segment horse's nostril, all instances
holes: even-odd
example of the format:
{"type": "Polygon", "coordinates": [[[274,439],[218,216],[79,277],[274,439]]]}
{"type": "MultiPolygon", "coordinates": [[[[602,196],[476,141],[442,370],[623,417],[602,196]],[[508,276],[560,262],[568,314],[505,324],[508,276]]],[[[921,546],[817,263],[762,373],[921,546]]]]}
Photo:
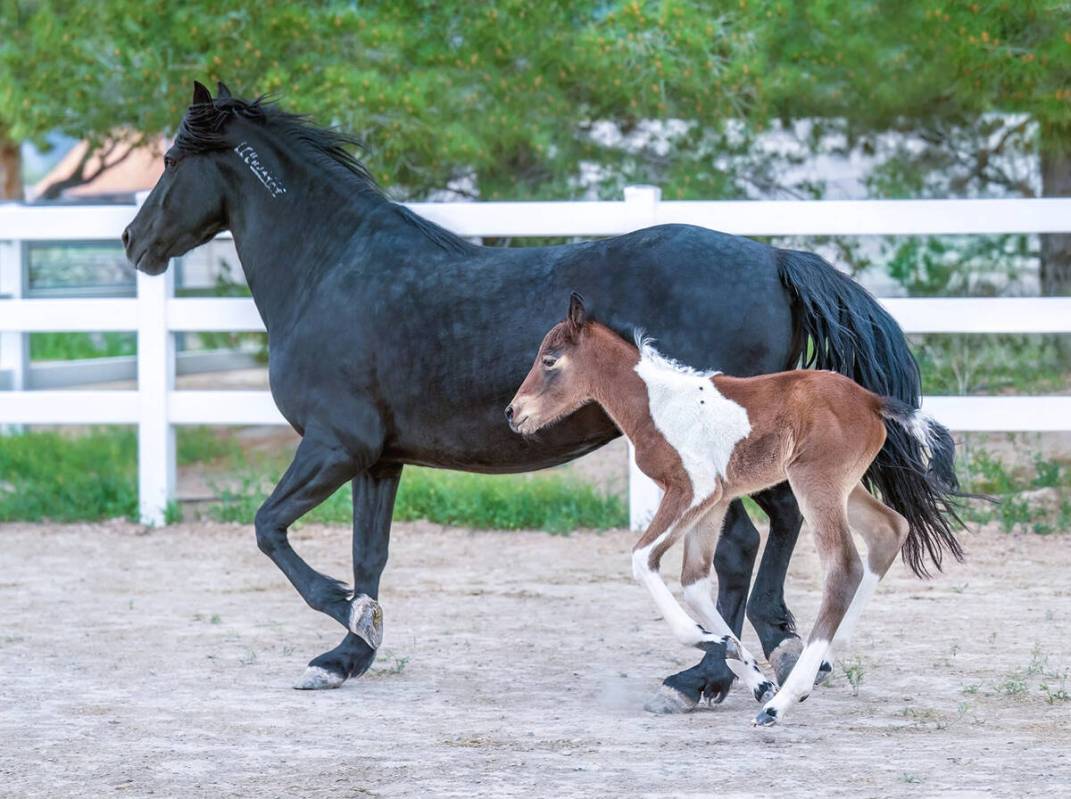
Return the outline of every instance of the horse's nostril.
{"type": "Polygon", "coordinates": [[[131,236],[130,229],[128,226],[123,232],[121,236],[121,240],[124,248],[129,248],[131,241],[131,236]]]}
{"type": "Polygon", "coordinates": [[[514,408],[513,410],[512,404],[505,409],[505,414],[507,421],[512,421],[514,413],[514,408]]]}

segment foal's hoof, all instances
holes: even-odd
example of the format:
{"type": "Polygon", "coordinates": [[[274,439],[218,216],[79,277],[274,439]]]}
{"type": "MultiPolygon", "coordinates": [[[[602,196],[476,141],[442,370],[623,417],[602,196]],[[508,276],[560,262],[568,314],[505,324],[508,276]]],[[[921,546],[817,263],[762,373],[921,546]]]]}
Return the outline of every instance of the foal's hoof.
{"type": "Polygon", "coordinates": [[[328,670],[318,666],[309,666],[298,680],[294,683],[293,688],[300,690],[319,690],[339,688],[345,682],[346,678],[340,674],[328,670]]]}
{"type": "Polygon", "coordinates": [[[683,693],[663,683],[655,695],[645,703],[645,711],[656,714],[681,714],[690,712],[697,706],[698,701],[692,699],[683,693]]]}
{"type": "Polygon", "coordinates": [[[777,710],[772,708],[763,708],[758,714],[753,722],[753,726],[766,727],[774,726],[778,720],[777,710]]]}
{"type": "Polygon", "coordinates": [[[383,613],[380,604],[369,596],[361,594],[352,600],[348,627],[355,634],[361,638],[373,649],[378,649],[382,641],[383,627],[383,613]]]}
{"type": "Polygon", "coordinates": [[[768,659],[775,672],[778,684],[783,686],[803,651],[803,644],[800,638],[794,636],[785,639],[769,654],[768,659]]]}
{"type": "Polygon", "coordinates": [[[753,690],[753,694],[757,702],[764,704],[773,699],[777,692],[777,686],[768,680],[764,680],[753,690]]]}

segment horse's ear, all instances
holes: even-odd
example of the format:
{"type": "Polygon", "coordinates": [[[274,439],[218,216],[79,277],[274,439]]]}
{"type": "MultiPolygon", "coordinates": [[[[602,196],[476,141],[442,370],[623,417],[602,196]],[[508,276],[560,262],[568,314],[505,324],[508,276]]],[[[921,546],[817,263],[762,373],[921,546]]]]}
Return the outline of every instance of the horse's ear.
{"type": "Polygon", "coordinates": [[[230,91],[226,85],[221,81],[217,81],[217,99],[228,99],[232,96],[230,91]]]}
{"type": "Polygon", "coordinates": [[[197,81],[194,81],[194,86],[192,102],[193,105],[211,103],[212,99],[210,92],[204,85],[197,81]]]}
{"type": "Polygon", "coordinates": [[[570,301],[568,313],[566,318],[574,332],[579,332],[589,320],[588,312],[585,306],[584,297],[574,290],[570,297],[570,301]]]}

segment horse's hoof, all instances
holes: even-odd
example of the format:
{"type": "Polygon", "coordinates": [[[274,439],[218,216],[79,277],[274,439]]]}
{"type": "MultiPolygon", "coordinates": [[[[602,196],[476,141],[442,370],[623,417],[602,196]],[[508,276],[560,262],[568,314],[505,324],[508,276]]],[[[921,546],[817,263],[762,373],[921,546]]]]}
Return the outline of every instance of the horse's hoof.
{"type": "Polygon", "coordinates": [[[335,689],[340,687],[345,682],[346,678],[340,674],[328,670],[318,666],[309,666],[298,680],[294,683],[293,688],[300,690],[314,690],[335,689]]]}
{"type": "Polygon", "coordinates": [[[823,661],[820,666],[815,679],[814,686],[816,687],[821,685],[829,679],[832,673],[832,664],[827,661],[823,661]]]}
{"type": "Polygon", "coordinates": [[[785,639],[769,654],[768,659],[775,672],[778,684],[783,686],[803,651],[803,644],[800,638],[794,636],[785,639]]]}
{"type": "Polygon", "coordinates": [[[764,705],[772,699],[777,694],[777,686],[765,679],[759,686],[754,689],[753,694],[757,702],[764,705]]]}
{"type": "Polygon", "coordinates": [[[764,707],[758,714],[753,722],[753,726],[766,727],[774,726],[778,720],[778,714],[776,709],[764,707]]]}
{"type": "Polygon", "coordinates": [[[663,683],[655,695],[645,703],[645,711],[656,714],[681,714],[691,712],[698,704],[698,700],[693,700],[683,693],[663,683]]]}
{"type": "Polygon", "coordinates": [[[373,650],[378,649],[382,641],[383,627],[383,613],[380,604],[369,596],[361,594],[355,597],[352,601],[348,628],[355,634],[365,641],[373,650]]]}

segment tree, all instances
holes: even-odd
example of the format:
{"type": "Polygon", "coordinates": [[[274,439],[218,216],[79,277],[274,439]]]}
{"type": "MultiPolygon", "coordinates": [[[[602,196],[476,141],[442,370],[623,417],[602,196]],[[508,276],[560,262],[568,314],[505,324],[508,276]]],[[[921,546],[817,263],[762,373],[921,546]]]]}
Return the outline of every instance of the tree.
{"type": "Polygon", "coordinates": [[[70,3],[58,0],[0,0],[0,126],[9,142],[36,139],[55,129],[102,145],[118,127],[130,127],[147,139],[174,129],[189,98],[191,79],[223,79],[240,94],[277,93],[286,106],[347,127],[365,137],[375,173],[401,196],[423,196],[445,190],[485,197],[575,196],[586,190],[578,178],[584,164],[596,165],[607,193],[627,180],[656,178],[680,196],[724,196],[738,191],[730,166],[712,164],[715,148],[729,145],[724,122],[755,114],[761,95],[756,86],[761,57],[738,6],[712,15],[709,4],[692,0],[668,0],[662,4],[505,0],[489,4],[462,2],[317,2],[298,5],[270,0],[254,3],[196,1],[152,5],[131,0],[70,3]],[[652,119],[688,120],[674,129],[644,127],[652,119]],[[629,146],[605,132],[624,133],[629,146]]]}
{"type": "MultiPolygon", "coordinates": [[[[771,0],[762,5],[777,23],[763,27],[761,50],[780,54],[765,99],[776,115],[788,118],[820,118],[839,128],[853,145],[876,150],[879,136],[892,132],[926,146],[893,151],[872,177],[871,188],[881,194],[1071,196],[1071,4],[1049,0],[1020,0],[1000,2],[941,2],[934,0],[786,3],[771,0]],[[1027,156],[1037,168],[1008,172],[1007,163],[1027,156]]],[[[1071,294],[1071,235],[1051,234],[1042,237],[1041,280],[1043,294],[1071,294]]]]}

